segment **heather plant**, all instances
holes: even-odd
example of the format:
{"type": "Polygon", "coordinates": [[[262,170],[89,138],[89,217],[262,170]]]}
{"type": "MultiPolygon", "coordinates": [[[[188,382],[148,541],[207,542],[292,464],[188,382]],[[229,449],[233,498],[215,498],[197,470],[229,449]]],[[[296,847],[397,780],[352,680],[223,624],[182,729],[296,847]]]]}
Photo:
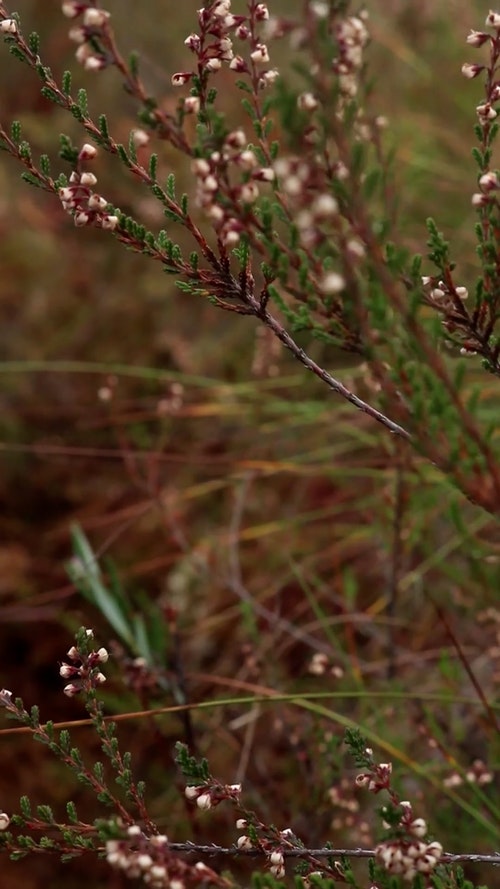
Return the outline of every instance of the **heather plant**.
{"type": "Polygon", "coordinates": [[[402,800],[392,785],[392,763],[376,763],[373,751],[357,729],[346,729],[345,741],[359,770],[353,784],[374,794],[385,793],[388,799],[379,811],[386,834],[374,850],[338,850],[331,843],[320,849],[308,849],[289,827],[281,829],[261,821],[256,813],[245,807],[241,784],[223,784],[211,774],[207,760],[193,758],[184,744],[178,743],[176,760],[185,780],[185,799],[204,812],[228,802],[234,809],[236,831],[242,831],[231,848],[170,841],[148,813],[145,784],[135,778],[130,752],[121,753],[115,722],[106,717],[98,692],[107,679],[102,671],[110,656],[106,648],[96,646],[92,629],[80,628],[59,669],[65,696],[81,698],[111,770],[100,761],[87,765],[69,733],[50,722],[41,723],[38,706],[26,711],[22,700],[4,688],[0,693],[0,706],[63,763],[98,800],[104,813],[89,824],[80,819],[73,801],[66,802],[67,821],[58,821],[49,805],[38,805],[34,813],[28,796],[21,798],[19,814],[0,813],[0,846],[16,860],[31,854],[59,854],[63,860],[93,854],[104,855],[110,868],[129,880],[139,880],[156,888],[214,885],[230,889],[238,884],[228,872],[221,875],[202,859],[193,864],[183,853],[252,857],[265,863],[254,876],[256,885],[276,886],[286,876],[285,859],[294,863],[297,885],[326,887],[344,883],[360,889],[366,882],[360,883],[352,870],[350,858],[371,856],[368,866],[371,886],[384,889],[394,886],[394,874],[415,887],[428,886],[474,888],[464,877],[461,867],[453,868],[450,863],[461,858],[495,862],[496,856],[461,856],[445,854],[441,842],[431,839],[425,819],[417,816],[410,801],[402,800]]]}
{"type": "MultiPolygon", "coordinates": [[[[412,256],[398,235],[388,119],[377,113],[366,65],[370,39],[370,15],[345,1],[305,2],[298,17],[275,15],[273,8],[254,0],[233,9],[230,0],[205,3],[185,41],[186,67],[171,74],[171,90],[181,97],[169,107],[147,92],[136,53],[125,60],[117,44],[109,12],[93,2],[63,2],[78,65],[100,78],[115,70],[137,108],[138,122],[125,145],[116,140],[106,114],[92,115],[85,90],[73,90],[71,73],[54,74],[45,64],[38,34],[27,34],[19,17],[0,2],[0,27],[9,51],[40,79],[42,97],[68,113],[71,134],[61,135],[57,172],[47,154],[37,159],[18,122],[0,124],[0,147],[23,168],[23,179],[57,201],[73,226],[98,229],[103,236],[158,263],[197,312],[201,300],[224,312],[252,318],[327,388],[440,471],[449,484],[473,504],[496,518],[500,501],[500,478],[495,421],[488,420],[479,387],[470,386],[469,366],[481,371],[485,380],[500,376],[498,234],[498,175],[492,163],[499,93],[500,14],[488,12],[484,32],[472,31],[466,42],[485,56],[462,67],[465,78],[485,81],[485,93],[476,106],[476,188],[470,198],[477,214],[477,281],[464,281],[452,249],[433,220],[427,220],[428,256],[412,256]],[[158,203],[167,222],[163,231],[149,231],[133,206],[125,212],[98,190],[99,163],[105,154],[158,203]],[[331,368],[362,364],[358,391],[333,375],[331,368]],[[176,177],[168,165],[173,150],[187,171],[176,177]],[[175,178],[190,182],[185,193],[180,193],[175,178]]],[[[83,823],[69,802],[66,822],[56,820],[49,806],[39,806],[34,817],[28,800],[23,798],[19,815],[3,814],[1,845],[17,858],[30,852],[104,856],[111,870],[154,886],[236,885],[238,878],[210,866],[209,855],[248,857],[256,867],[255,884],[273,886],[285,877],[287,859],[296,861],[295,879],[308,885],[346,884],[383,889],[404,885],[442,889],[471,886],[456,859],[496,862],[494,848],[487,854],[453,854],[444,849],[437,829],[419,814],[420,790],[412,803],[394,786],[391,761],[379,764],[373,751],[378,743],[391,753],[391,745],[366,724],[361,735],[353,719],[296,694],[290,697],[317,719],[325,761],[341,761],[338,730],[332,741],[323,720],[346,730],[345,741],[358,769],[337,792],[336,801],[359,813],[355,792],[387,795],[379,814],[385,834],[369,849],[308,848],[287,826],[276,827],[244,805],[244,788],[214,779],[207,763],[180,744],[176,759],[186,780],[185,803],[202,813],[223,804],[234,806],[238,836],[231,848],[170,840],[147,807],[143,784],[136,779],[129,754],[121,753],[116,727],[106,719],[98,694],[108,649],[93,647],[93,633],[81,630],[61,669],[66,695],[83,700],[120,793],[111,790],[103,763],[87,766],[65,730],[45,722],[5,690],[1,696],[5,710],[51,750],[111,813],[83,823]],[[357,858],[369,858],[368,873],[355,870],[357,858]]],[[[181,682],[172,682],[163,629],[173,618],[152,607],[146,615],[126,603],[123,591],[107,586],[86,537],[76,528],[71,580],[103,615],[115,639],[114,656],[151,717],[159,712],[156,696],[169,692],[180,710],[187,707],[181,682]]],[[[491,843],[498,840],[498,807],[489,792],[495,771],[477,757],[467,773],[441,744],[440,752],[452,771],[437,791],[478,823],[491,843]],[[457,795],[456,788],[466,784],[474,799],[457,795]]],[[[498,743],[499,727],[495,709],[468,667],[466,656],[448,628],[482,707],[488,736],[498,743]]],[[[312,658],[310,673],[319,677],[336,668],[323,650],[312,658]]],[[[412,771],[436,790],[437,778],[411,762],[412,771]]],[[[439,747],[440,725],[428,731],[429,746],[439,747]]],[[[239,594],[242,586],[238,563],[232,581],[239,594]]],[[[482,615],[498,629],[498,610],[482,615]]],[[[351,827],[371,836],[360,816],[351,827]]],[[[328,620],[309,592],[320,621],[328,620]]],[[[306,640],[305,630],[287,626],[306,640]]]]}

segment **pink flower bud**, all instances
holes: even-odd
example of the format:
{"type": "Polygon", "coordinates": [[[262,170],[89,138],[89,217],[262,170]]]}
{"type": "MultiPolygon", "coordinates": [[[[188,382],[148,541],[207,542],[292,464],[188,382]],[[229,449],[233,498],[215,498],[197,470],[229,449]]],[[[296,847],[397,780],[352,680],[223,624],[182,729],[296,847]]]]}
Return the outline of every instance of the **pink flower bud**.
{"type": "Polygon", "coordinates": [[[491,28],[500,29],[500,13],[495,12],[490,10],[490,11],[486,18],[486,26],[491,28]]]}
{"type": "Polygon", "coordinates": [[[83,66],[85,70],[93,72],[94,71],[96,72],[103,69],[106,65],[106,61],[104,57],[95,55],[89,55],[85,60],[83,66]]]}
{"type": "Polygon", "coordinates": [[[17,22],[13,19],[7,18],[0,22],[0,31],[3,33],[12,34],[16,34],[18,30],[17,22]]]}
{"type": "Polygon", "coordinates": [[[83,22],[85,27],[101,28],[110,17],[110,13],[104,10],[90,7],[84,11],[83,22]]]}
{"type": "Polygon", "coordinates": [[[104,216],[101,223],[101,227],[106,230],[114,231],[119,224],[119,217],[115,215],[107,215],[109,216],[104,216]]]}
{"type": "Polygon", "coordinates": [[[191,33],[184,41],[184,43],[191,51],[196,52],[200,49],[201,41],[199,35],[195,33],[191,33]]]}
{"type": "Polygon", "coordinates": [[[255,14],[256,20],[260,21],[269,20],[269,11],[267,5],[264,3],[258,3],[255,9],[255,14]]]}
{"type": "Polygon", "coordinates": [[[68,2],[62,2],[62,12],[65,17],[69,18],[73,18],[79,15],[82,10],[81,3],[75,2],[75,0],[68,0],[68,2]]]}
{"type": "Polygon", "coordinates": [[[78,157],[79,161],[86,160],[90,160],[95,158],[97,154],[97,149],[94,145],[89,143],[85,143],[80,150],[78,157]]]}
{"type": "Polygon", "coordinates": [[[490,103],[484,103],[476,106],[476,111],[480,119],[485,122],[495,119],[497,115],[497,113],[490,103]]]}
{"type": "Polygon", "coordinates": [[[500,182],[496,173],[492,171],[488,171],[479,178],[479,184],[482,190],[486,192],[498,189],[500,186],[500,182]]]}
{"type": "Polygon", "coordinates": [[[250,31],[248,27],[244,24],[240,24],[236,29],[235,33],[238,39],[243,41],[247,40],[250,36],[250,31]]]}
{"type": "Polygon", "coordinates": [[[74,220],[74,224],[78,227],[82,227],[87,225],[89,221],[89,214],[83,211],[78,211],[80,212],[75,213],[74,220]]]}
{"type": "Polygon", "coordinates": [[[150,138],[149,134],[145,130],[137,128],[132,131],[132,140],[135,147],[138,148],[144,147],[149,144],[150,138]]]}
{"type": "Polygon", "coordinates": [[[479,75],[484,69],[484,66],[476,64],[470,63],[466,63],[462,65],[461,72],[465,77],[469,79],[473,79],[479,75]]]}
{"type": "Polygon", "coordinates": [[[58,194],[62,202],[70,202],[73,200],[74,192],[73,188],[61,188],[58,190],[58,194]]]}
{"type": "Polygon", "coordinates": [[[258,199],[259,193],[258,186],[253,182],[249,182],[242,185],[239,192],[240,200],[244,203],[253,203],[258,199]]]}
{"type": "Polygon", "coordinates": [[[257,64],[267,64],[270,60],[269,53],[266,45],[259,43],[254,50],[250,55],[251,59],[257,64]]]}
{"type": "Polygon", "coordinates": [[[192,77],[192,72],[178,72],[172,75],[171,80],[172,85],[177,87],[185,85],[192,77]]]}
{"type": "Polygon", "coordinates": [[[86,39],[86,33],[83,27],[74,27],[69,30],[68,34],[69,40],[75,43],[80,44],[85,43],[86,39]]]}
{"type": "Polygon", "coordinates": [[[238,55],[234,56],[229,65],[230,69],[240,73],[246,72],[248,69],[247,65],[243,57],[238,55]]]}
{"type": "Polygon", "coordinates": [[[108,203],[105,198],[97,194],[92,194],[88,201],[88,207],[90,210],[101,211],[105,210],[108,203]]]}
{"type": "Polygon", "coordinates": [[[311,92],[307,92],[299,95],[297,101],[297,105],[300,110],[309,111],[315,110],[318,106],[318,101],[311,92]]]}
{"type": "Polygon", "coordinates": [[[491,40],[491,38],[488,34],[474,30],[471,30],[466,40],[467,44],[477,48],[481,47],[486,41],[491,40]]]}
{"type": "Polygon", "coordinates": [[[89,187],[94,187],[97,182],[97,177],[93,173],[87,172],[81,173],[80,183],[82,186],[89,187]]]}
{"type": "Polygon", "coordinates": [[[188,96],[184,101],[183,107],[185,112],[189,114],[197,114],[200,110],[200,98],[197,96],[188,96]]]}
{"type": "Polygon", "coordinates": [[[259,88],[263,89],[273,84],[279,76],[279,71],[275,68],[267,71],[263,73],[259,79],[259,88]]]}
{"type": "Polygon", "coordinates": [[[266,182],[270,182],[274,181],[276,177],[274,169],[270,168],[261,168],[257,170],[252,173],[252,178],[257,180],[266,182]]]}

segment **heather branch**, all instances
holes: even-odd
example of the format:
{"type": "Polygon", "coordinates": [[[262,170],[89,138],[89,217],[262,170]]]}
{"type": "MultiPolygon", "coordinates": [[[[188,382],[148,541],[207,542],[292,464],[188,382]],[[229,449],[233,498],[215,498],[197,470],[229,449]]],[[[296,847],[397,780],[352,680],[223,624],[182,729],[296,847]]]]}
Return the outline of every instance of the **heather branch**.
{"type": "MultiPolygon", "coordinates": [[[[285,859],[294,859],[309,856],[317,858],[339,857],[354,858],[371,858],[376,854],[374,849],[353,848],[347,849],[331,847],[310,848],[306,847],[283,849],[283,855],[285,859]]],[[[172,851],[211,855],[223,855],[239,857],[260,858],[266,853],[260,849],[242,849],[235,846],[226,847],[215,844],[202,845],[191,842],[169,843],[169,847],[172,851]]],[[[449,863],[467,862],[492,864],[500,867],[500,853],[487,854],[473,853],[459,853],[443,852],[442,861],[449,863]]]]}
{"type": "Polygon", "coordinates": [[[271,314],[267,308],[261,308],[253,298],[251,303],[255,305],[255,314],[274,334],[302,365],[325,383],[330,389],[338,394],[359,410],[371,417],[384,426],[391,432],[409,441],[411,436],[404,428],[393,421],[381,412],[357,396],[342,383],[314,361],[294,340],[277,319],[271,314]]]}

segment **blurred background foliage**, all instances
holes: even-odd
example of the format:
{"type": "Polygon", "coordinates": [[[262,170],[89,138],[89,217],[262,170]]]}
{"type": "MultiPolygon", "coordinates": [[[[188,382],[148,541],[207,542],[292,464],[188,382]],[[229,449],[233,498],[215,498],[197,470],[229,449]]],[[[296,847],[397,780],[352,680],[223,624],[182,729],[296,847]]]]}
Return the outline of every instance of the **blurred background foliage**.
{"type": "MultiPolygon", "coordinates": [[[[342,782],[354,774],[343,752],[337,712],[400,751],[395,767],[406,793],[449,851],[485,852],[498,847],[498,716],[485,706],[465,667],[473,671],[483,695],[493,700],[500,681],[498,626],[499,534],[493,519],[465,502],[436,470],[319,385],[250,322],[179,293],[158,266],[128,252],[101,231],[74,229],[57,201],[23,184],[10,157],[0,157],[0,655],[2,684],[41,707],[42,718],[79,718],[78,701],[64,699],[57,668],[76,626],[92,625],[105,645],[114,631],[68,578],[65,565],[72,555],[70,527],[78,522],[105,572],[128,599],[130,609],[161,614],[166,625],[164,660],[173,682],[154,703],[175,704],[175,682],[192,703],[251,694],[325,692],[327,713],[294,703],[219,704],[191,715],[122,723],[120,733],[134,756],[137,774],[148,780],[151,811],[173,839],[232,841],[236,833],[224,813],[193,818],[185,809],[171,760],[174,739],[191,741],[223,781],[243,780],[247,800],[263,818],[294,829],[307,844],[361,845],[374,843],[369,804],[342,782]],[[485,787],[463,777],[477,759],[497,774],[485,787]],[[309,671],[314,654],[325,656],[325,673],[316,677],[309,671]],[[454,773],[465,779],[454,791],[445,786],[454,773]]],[[[481,28],[488,8],[477,0],[368,0],[373,41],[369,54],[375,84],[373,103],[388,118],[387,143],[395,147],[394,178],[401,237],[412,250],[425,251],[425,217],[432,215],[452,242],[464,285],[474,282],[475,247],[470,197],[476,186],[470,155],[480,83],[464,81],[459,68],[477,52],[464,45],[469,28],[481,28]]],[[[139,50],[145,84],[167,108],[177,101],[169,76],[186,65],[185,37],[196,27],[196,3],[109,3],[121,50],[139,50]]],[[[59,2],[17,0],[23,27],[41,34],[44,60],[58,74],[71,66],[75,85],[88,88],[92,113],[106,112],[114,138],[126,142],[137,112],[113,70],[92,76],[75,66],[59,2]]],[[[93,805],[28,738],[1,736],[3,771],[1,807],[10,812],[22,791],[64,816],[64,803],[73,796],[88,819],[96,815],[93,805]]],[[[5,51],[0,52],[0,106],[3,123],[19,118],[35,152],[51,154],[56,174],[59,131],[82,137],[61,111],[41,98],[36,78],[5,51]]],[[[41,857],[5,867],[3,886],[52,887],[108,886],[106,866],[81,860],[65,866],[41,857]]],[[[161,212],[149,194],[101,154],[94,167],[102,194],[155,229],[163,226],[161,212]]],[[[107,693],[110,710],[138,710],[147,699],[121,686],[118,672],[107,693]]],[[[158,144],[162,165],[188,189],[186,166],[168,145],[158,144]]],[[[340,379],[370,398],[362,367],[338,372],[340,379]]],[[[493,412],[499,386],[487,377],[480,396],[493,412]]],[[[91,757],[99,749],[87,729],[73,735],[91,757]]],[[[283,69],[292,50],[281,44],[274,55],[283,69]]],[[[300,9],[299,0],[282,0],[271,11],[300,9]]],[[[240,117],[235,94],[228,93],[229,111],[240,117]]],[[[477,866],[471,877],[488,876],[477,866]]]]}

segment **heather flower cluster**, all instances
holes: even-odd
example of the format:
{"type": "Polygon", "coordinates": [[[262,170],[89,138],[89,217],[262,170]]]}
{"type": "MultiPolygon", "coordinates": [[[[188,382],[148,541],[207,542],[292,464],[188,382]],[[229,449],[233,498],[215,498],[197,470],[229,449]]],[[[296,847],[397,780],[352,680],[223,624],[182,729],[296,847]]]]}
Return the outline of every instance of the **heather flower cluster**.
{"type": "MultiPolygon", "coordinates": [[[[108,202],[104,197],[93,191],[97,183],[97,178],[93,173],[77,169],[71,174],[68,185],[59,189],[58,193],[63,207],[73,218],[75,226],[80,227],[90,225],[113,231],[117,226],[119,221],[118,216],[107,212],[108,202]]],[[[89,143],[85,143],[81,149],[78,156],[79,167],[85,161],[94,159],[97,153],[97,149],[89,143]]]]}
{"type": "Polygon", "coordinates": [[[334,33],[338,46],[338,55],[333,61],[332,68],[339,78],[339,88],[343,98],[352,99],[358,94],[360,76],[364,62],[364,52],[369,40],[369,34],[366,23],[369,14],[365,11],[361,11],[358,16],[350,16],[337,22],[334,29],[334,33]]]}
{"type": "MultiPolygon", "coordinates": [[[[431,875],[443,854],[443,848],[441,844],[435,841],[427,843],[419,840],[399,839],[386,841],[377,846],[375,852],[377,860],[390,874],[401,875],[405,881],[412,883],[417,874],[431,875]]],[[[432,889],[432,885],[428,884],[429,889],[432,889]]]]}
{"type": "Polygon", "coordinates": [[[128,879],[140,880],[153,889],[185,889],[186,886],[208,885],[225,886],[227,882],[201,861],[193,865],[179,858],[170,850],[167,836],[158,833],[147,837],[139,825],[133,824],[127,828],[125,837],[120,839],[111,839],[106,842],[106,859],[111,868],[119,872],[128,879]]]}
{"type": "MultiPolygon", "coordinates": [[[[358,15],[341,18],[334,17],[329,27],[337,48],[337,55],[332,59],[329,75],[325,79],[325,71],[312,69],[310,89],[297,95],[297,110],[305,116],[303,132],[304,150],[295,155],[278,157],[273,164],[281,198],[299,235],[301,245],[314,256],[332,252],[329,246],[340,242],[339,254],[354,268],[364,259],[366,248],[358,233],[348,222],[335,192],[342,192],[351,175],[347,159],[339,154],[336,128],[343,122],[347,106],[357,99],[364,65],[364,50],[368,43],[367,12],[362,10],[358,15]],[[336,95],[336,109],[325,118],[325,104],[331,107],[332,99],[336,95]]],[[[296,31],[284,20],[272,20],[273,34],[278,37],[291,31],[290,39],[293,47],[299,48],[314,44],[318,18],[328,19],[328,4],[315,3],[309,6],[311,15],[305,27],[296,31]]],[[[327,299],[334,298],[344,290],[347,282],[342,270],[328,266],[317,274],[318,292],[327,299]]],[[[354,114],[353,131],[355,140],[376,141],[381,119],[377,119],[374,124],[368,120],[361,107],[357,107],[354,114]]],[[[339,303],[336,310],[342,312],[339,303]]]]}
{"type": "MultiPolygon", "coordinates": [[[[498,112],[494,106],[500,99],[500,83],[496,76],[496,72],[500,51],[500,13],[490,11],[486,19],[486,27],[495,32],[493,35],[486,32],[472,30],[467,38],[467,44],[474,48],[479,48],[486,44],[490,47],[490,60],[488,65],[466,62],[462,67],[462,74],[469,79],[474,79],[483,71],[487,73],[486,90],[485,100],[476,106],[476,111],[480,125],[488,130],[491,123],[497,116],[498,112]]],[[[486,185],[482,192],[489,190],[486,185]]],[[[477,206],[477,198],[473,203],[477,206]]]]}
{"type": "Polygon", "coordinates": [[[187,785],[185,789],[185,795],[186,799],[195,802],[198,808],[202,810],[207,810],[215,807],[225,800],[229,800],[236,803],[239,802],[242,788],[241,784],[221,785],[217,783],[212,783],[201,785],[187,785]]]}
{"type": "Polygon", "coordinates": [[[113,869],[119,871],[128,879],[135,879],[140,878],[154,889],[184,889],[184,881],[168,873],[164,861],[163,849],[168,844],[168,838],[163,835],[157,835],[146,839],[139,825],[131,825],[127,830],[127,835],[125,839],[118,840],[116,839],[108,840],[106,844],[106,860],[113,869]]]}
{"type": "Polygon", "coordinates": [[[184,42],[188,49],[197,57],[197,70],[177,72],[173,75],[171,81],[174,86],[182,86],[192,81],[195,83],[194,95],[185,100],[184,107],[187,113],[198,112],[205,102],[205,88],[208,77],[220,70],[225,62],[231,71],[249,75],[256,89],[262,89],[274,82],[278,74],[276,69],[269,68],[270,58],[267,45],[263,42],[257,31],[259,24],[269,19],[269,12],[266,3],[254,3],[249,15],[236,15],[231,12],[231,0],[216,0],[198,11],[199,33],[191,33],[184,42]],[[248,57],[234,53],[233,38],[248,44],[248,57]]]}
{"type": "Polygon", "coordinates": [[[261,184],[273,182],[275,174],[272,168],[259,164],[256,154],[248,145],[247,137],[241,128],[228,134],[225,139],[221,151],[213,151],[208,158],[198,158],[193,161],[191,168],[196,180],[196,200],[212,223],[222,244],[227,248],[236,246],[244,229],[244,214],[259,197],[261,184]],[[234,171],[240,171],[239,181],[234,182],[234,171]]]}
{"type": "Polygon", "coordinates": [[[391,831],[391,836],[378,844],[375,851],[376,859],[389,873],[402,876],[405,881],[412,882],[417,874],[430,875],[443,855],[443,847],[438,841],[427,841],[428,829],[426,821],[420,817],[415,817],[411,803],[400,799],[391,786],[392,763],[374,763],[372,748],[365,748],[364,754],[367,770],[357,775],[355,782],[357,786],[376,794],[386,790],[390,799],[390,806],[381,810],[387,819],[383,825],[391,831]]]}
{"type": "MultiPolygon", "coordinates": [[[[285,858],[284,851],[288,848],[294,848],[296,844],[295,836],[290,828],[286,828],[277,832],[277,838],[271,840],[265,837],[258,837],[258,839],[254,839],[246,833],[239,836],[236,842],[237,849],[248,851],[254,849],[259,849],[265,853],[268,867],[271,874],[278,879],[282,879],[285,875],[285,858]]],[[[249,820],[240,817],[236,822],[236,829],[243,830],[249,827],[249,820]]],[[[264,825],[258,824],[252,824],[253,832],[257,834],[257,828],[264,828],[264,825]]]]}
{"type": "Polygon", "coordinates": [[[108,66],[111,61],[99,43],[111,13],[86,2],[77,2],[77,0],[68,0],[62,3],[62,12],[67,18],[74,19],[81,17],[81,22],[70,29],[69,34],[70,40],[78,45],[75,55],[76,60],[88,71],[98,71],[108,66]]]}
{"type": "Polygon", "coordinates": [[[500,14],[490,10],[484,22],[488,31],[471,31],[467,39],[467,45],[477,49],[487,45],[489,49],[488,64],[464,63],[461,73],[470,80],[483,74],[485,78],[485,96],[476,107],[478,122],[476,132],[480,144],[476,157],[479,168],[476,191],[472,194],[471,202],[479,217],[478,236],[478,255],[485,271],[480,286],[476,291],[474,305],[469,308],[465,303],[469,294],[466,286],[455,284],[453,266],[448,259],[447,246],[440,235],[434,232],[434,257],[441,274],[422,277],[422,301],[443,316],[442,324],[447,336],[448,345],[456,346],[462,356],[482,355],[489,370],[495,372],[499,369],[500,347],[495,331],[498,314],[498,287],[500,280],[500,268],[497,257],[500,244],[498,223],[500,212],[499,194],[500,178],[498,171],[489,168],[492,156],[491,145],[497,113],[496,105],[500,102],[500,82],[498,76],[500,56],[500,14]]]}
{"type": "Polygon", "coordinates": [[[475,784],[482,786],[492,783],[494,780],[494,773],[481,759],[475,759],[472,763],[466,770],[464,774],[453,771],[443,779],[443,785],[450,788],[462,786],[464,783],[475,784]]]}
{"type": "MultiPolygon", "coordinates": [[[[106,663],[109,657],[107,649],[102,647],[97,650],[83,651],[78,647],[74,645],[67,651],[67,656],[71,663],[64,663],[60,666],[59,673],[62,678],[72,680],[63,689],[65,695],[73,697],[82,691],[88,691],[100,686],[105,682],[106,678],[100,669],[100,665],[106,663]]],[[[89,641],[93,635],[93,630],[86,630],[89,641]]]]}

